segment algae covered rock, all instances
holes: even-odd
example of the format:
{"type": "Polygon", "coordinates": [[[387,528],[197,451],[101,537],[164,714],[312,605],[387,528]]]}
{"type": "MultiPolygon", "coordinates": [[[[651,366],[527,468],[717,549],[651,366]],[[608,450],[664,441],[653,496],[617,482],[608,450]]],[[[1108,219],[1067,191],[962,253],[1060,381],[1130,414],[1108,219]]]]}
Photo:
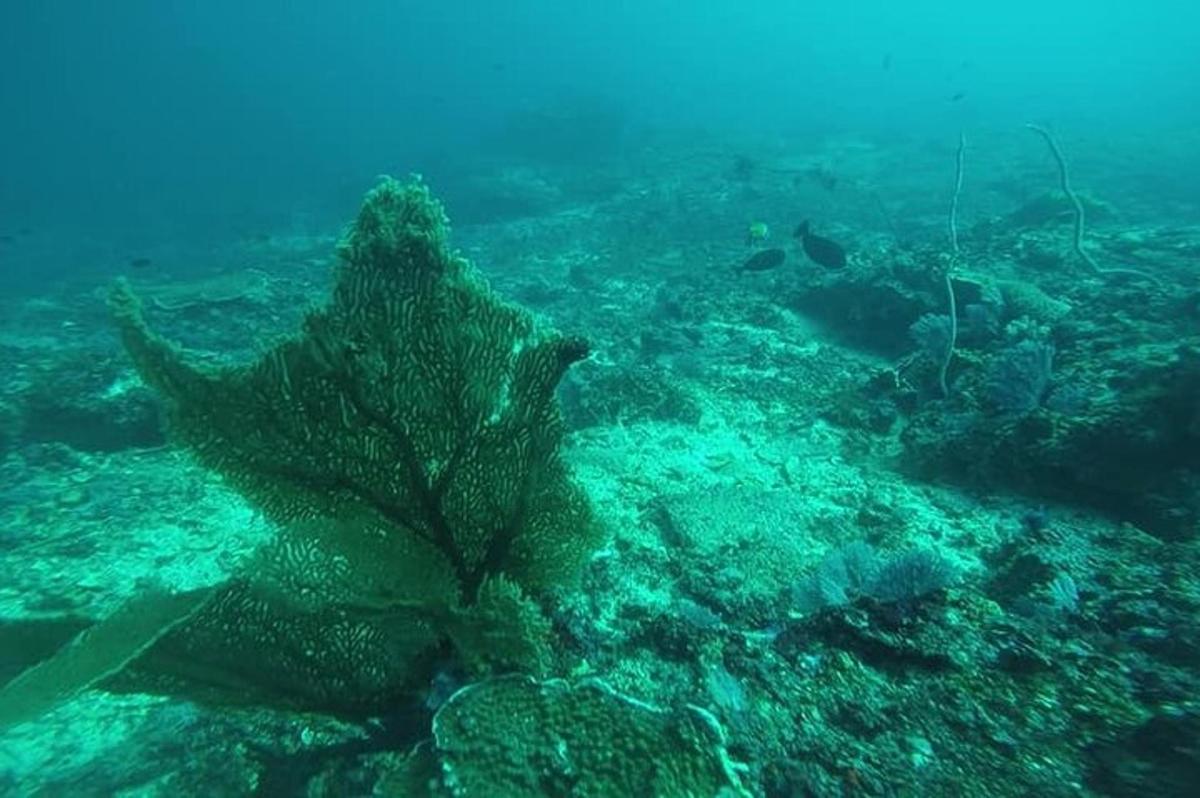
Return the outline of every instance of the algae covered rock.
{"type": "MultiPolygon", "coordinates": [[[[1193,338],[1178,343],[1129,345],[1095,341],[1086,343],[1094,352],[1071,351],[1060,374],[1056,361],[1049,385],[1008,412],[982,412],[975,408],[951,410],[933,404],[916,412],[901,434],[905,468],[921,477],[1014,488],[1035,496],[1084,503],[1111,514],[1165,540],[1186,541],[1200,536],[1200,410],[1195,399],[1200,393],[1200,340],[1193,338]]],[[[1020,382],[1010,377],[1002,385],[971,389],[996,406],[996,391],[1009,391],[1020,382]]]]}
{"type": "Polygon", "coordinates": [[[505,795],[514,798],[554,795],[605,796],[747,796],[740,784],[739,767],[728,759],[720,726],[711,714],[694,706],[670,712],[619,694],[597,680],[574,685],[560,680],[541,682],[517,675],[486,680],[460,690],[439,710],[434,720],[435,755],[441,764],[442,782],[448,794],[462,798],[505,795]]]}

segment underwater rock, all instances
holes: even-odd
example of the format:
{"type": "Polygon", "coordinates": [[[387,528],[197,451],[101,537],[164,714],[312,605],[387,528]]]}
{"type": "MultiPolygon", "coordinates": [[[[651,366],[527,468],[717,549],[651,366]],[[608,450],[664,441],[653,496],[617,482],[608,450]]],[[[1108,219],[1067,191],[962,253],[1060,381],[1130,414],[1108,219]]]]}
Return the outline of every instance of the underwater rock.
{"type": "MultiPolygon", "coordinates": [[[[1014,228],[1028,228],[1068,221],[1073,217],[1074,207],[1068,197],[1062,193],[1057,191],[1040,193],[1006,216],[1007,223],[1014,228]]],[[[1085,194],[1079,196],[1089,220],[1102,220],[1114,216],[1114,210],[1111,205],[1085,194]]]]}
{"type": "Polygon", "coordinates": [[[563,189],[558,185],[551,182],[543,171],[521,166],[510,167],[470,174],[460,182],[450,182],[446,203],[458,224],[494,224],[502,221],[549,214],[564,203],[563,189]]]}
{"type": "Polygon", "coordinates": [[[152,392],[138,382],[109,354],[83,350],[39,361],[29,378],[29,386],[14,396],[13,406],[20,414],[18,441],[30,443],[60,442],[80,451],[111,452],[134,448],[152,448],[165,444],[160,404],[152,392]]]}
{"type": "Polygon", "coordinates": [[[917,410],[900,436],[907,455],[901,460],[910,473],[929,478],[1013,488],[1034,496],[1089,504],[1166,540],[1193,540],[1200,532],[1200,416],[1194,398],[1200,394],[1200,340],[1173,344],[1099,347],[1089,342],[1087,359],[1069,362],[1069,353],[1061,352],[1062,374],[1043,401],[1044,385],[1038,388],[1038,405],[1023,399],[1023,415],[981,412],[990,381],[964,386],[978,404],[970,409],[951,410],[930,405],[917,410]]]}
{"type": "Polygon", "coordinates": [[[1200,782],[1200,751],[1195,744],[1200,737],[1200,713],[1193,707],[1188,709],[1164,709],[1119,739],[1098,741],[1089,748],[1090,767],[1087,776],[1088,785],[1102,794],[1120,796],[1190,796],[1200,782]]]}
{"type": "Polygon", "coordinates": [[[574,429],[645,419],[695,425],[701,418],[701,408],[697,398],[662,368],[645,365],[588,368],[586,364],[576,373],[564,381],[561,396],[566,422],[574,429]]]}
{"type": "Polygon", "coordinates": [[[945,311],[944,290],[935,293],[930,275],[930,255],[888,251],[883,253],[865,252],[856,259],[854,268],[797,270],[795,279],[779,298],[779,302],[825,324],[842,340],[876,351],[898,355],[907,354],[910,348],[908,330],[913,321],[925,313],[945,311]]]}

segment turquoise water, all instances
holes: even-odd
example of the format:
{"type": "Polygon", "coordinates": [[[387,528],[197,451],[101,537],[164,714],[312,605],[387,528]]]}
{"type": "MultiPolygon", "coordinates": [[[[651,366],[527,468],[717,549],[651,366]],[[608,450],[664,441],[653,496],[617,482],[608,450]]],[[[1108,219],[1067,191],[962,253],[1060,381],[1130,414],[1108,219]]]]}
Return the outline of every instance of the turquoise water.
{"type": "Polygon", "coordinates": [[[795,5],[518,3],[243,6],[234,3],[6,4],[0,11],[0,796],[15,796],[1067,796],[1190,796],[1200,779],[1200,294],[1200,108],[1195,99],[1197,12],[1183,4],[1014,4],[986,10],[941,3],[804,8],[795,5]]]}

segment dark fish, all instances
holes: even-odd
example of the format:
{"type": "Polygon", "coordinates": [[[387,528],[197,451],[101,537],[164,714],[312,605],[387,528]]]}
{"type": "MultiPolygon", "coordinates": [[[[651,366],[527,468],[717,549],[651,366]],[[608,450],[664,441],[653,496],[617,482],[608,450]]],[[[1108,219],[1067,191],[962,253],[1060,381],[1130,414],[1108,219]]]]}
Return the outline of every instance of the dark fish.
{"type": "Polygon", "coordinates": [[[143,257],[135,257],[128,260],[128,264],[131,268],[140,269],[144,269],[154,265],[151,259],[143,257]]]}
{"type": "Polygon", "coordinates": [[[965,92],[958,92],[949,98],[949,102],[953,103],[961,100],[965,98],[966,94],[965,92]]]}
{"type": "Polygon", "coordinates": [[[814,234],[810,232],[808,222],[804,221],[797,228],[794,235],[799,240],[806,255],[814,262],[827,268],[840,268],[846,266],[846,255],[844,249],[834,241],[814,234]]]}
{"type": "Polygon", "coordinates": [[[0,235],[0,244],[11,245],[15,243],[15,237],[11,235],[0,235]]]}
{"type": "Polygon", "coordinates": [[[751,256],[741,267],[736,270],[738,274],[747,271],[764,271],[776,268],[782,264],[786,257],[786,252],[779,248],[770,248],[758,252],[751,256]]]}

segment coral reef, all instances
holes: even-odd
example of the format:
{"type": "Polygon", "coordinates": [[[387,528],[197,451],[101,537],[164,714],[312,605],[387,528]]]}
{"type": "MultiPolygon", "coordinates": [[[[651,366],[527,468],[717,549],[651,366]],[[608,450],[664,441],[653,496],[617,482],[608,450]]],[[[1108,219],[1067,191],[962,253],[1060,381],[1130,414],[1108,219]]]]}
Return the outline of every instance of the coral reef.
{"type": "Polygon", "coordinates": [[[1200,372],[1193,213],[1169,228],[1154,199],[1130,182],[1117,218],[1089,212],[1086,244],[1099,265],[1153,270],[1157,284],[1085,271],[1071,245],[1069,200],[1035,198],[1050,164],[1004,166],[1011,196],[967,177],[956,262],[947,257],[942,192],[951,153],[842,141],[846,149],[820,157],[831,179],[824,187],[772,146],[677,156],[681,148],[658,149],[604,201],[582,203],[549,164],[537,168],[557,190],[532,217],[457,228],[455,241],[481,260],[496,291],[551,315],[557,328],[586,330],[595,355],[558,380],[564,423],[550,398],[524,429],[505,410],[536,384],[549,395],[566,359],[583,350],[496,299],[446,246],[445,220],[420,186],[385,183],[345,240],[332,302],[325,293],[330,237],[268,238],[188,260],[214,264],[224,277],[141,270],[115,305],[151,388],[133,379],[91,286],[31,303],[1,297],[0,471],[10,498],[0,508],[0,678],[10,679],[91,626],[75,643],[0,691],[0,716],[38,719],[0,730],[0,793],[306,795],[638,794],[645,792],[782,796],[1192,794],[1200,680],[1200,536],[1196,536],[1200,372]],[[733,277],[750,218],[787,230],[798,207],[812,207],[852,257],[837,271],[797,261],[751,279],[733,277]],[[95,428],[118,446],[95,446],[80,431],[127,403],[147,422],[161,410],[156,385],[176,438],[198,457],[126,433],[119,414],[95,428]],[[949,333],[944,277],[949,266],[960,327],[943,397],[937,380],[949,333]],[[519,514],[489,480],[522,474],[543,488],[519,514]],[[444,486],[444,524],[430,522],[419,486],[444,486]],[[57,407],[88,408],[87,425],[58,423],[57,407]],[[421,370],[392,370],[419,348],[421,370]],[[516,331],[502,347],[489,345],[495,330],[516,331]],[[521,382],[522,362],[546,378],[521,382]],[[529,449],[504,449],[510,432],[529,449]],[[598,549],[598,525],[614,534],[598,549]]]}

